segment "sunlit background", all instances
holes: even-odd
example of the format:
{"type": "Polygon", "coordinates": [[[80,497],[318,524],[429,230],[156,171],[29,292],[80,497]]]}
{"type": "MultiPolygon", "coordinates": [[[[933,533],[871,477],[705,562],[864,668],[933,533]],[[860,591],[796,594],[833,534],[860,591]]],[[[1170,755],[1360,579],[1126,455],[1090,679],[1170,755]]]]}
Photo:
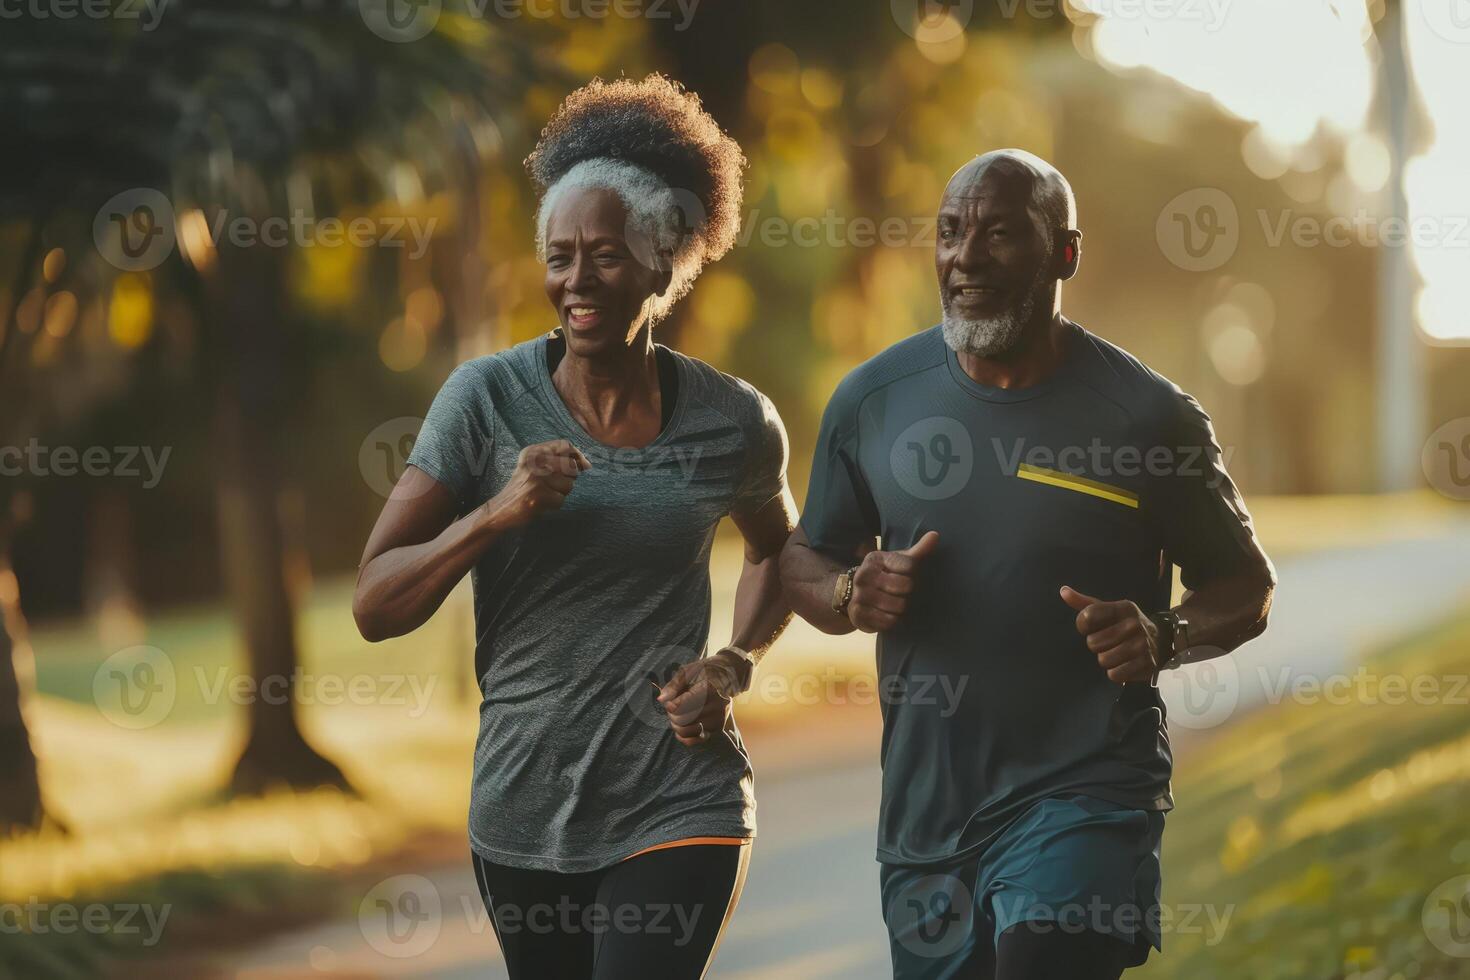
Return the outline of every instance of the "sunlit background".
{"type": "MultiPolygon", "coordinates": [[[[819,413],[847,370],[937,319],[932,217],[948,175],[979,151],[1017,145],[1054,161],[1077,191],[1084,260],[1063,294],[1067,314],[1176,381],[1207,407],[1282,579],[1271,631],[1213,673],[1166,684],[1179,763],[1165,856],[1165,906],[1219,927],[1173,930],[1142,977],[1422,980],[1470,975],[1470,726],[1470,382],[1470,6],[1462,0],[879,0],[836,7],[765,0],[637,3],[349,0],[72,5],[41,0],[2,10],[0,47],[0,835],[0,976],[504,976],[466,861],[464,819],[478,711],[467,582],[423,630],[377,646],[360,641],[348,612],[356,560],[433,395],[455,365],[553,327],[532,242],[533,193],[520,164],[563,96],[592,77],[665,71],[697,92],[750,158],[741,240],[660,326],[658,339],[757,384],[778,405],[792,438],[791,484],[802,500],[819,413]],[[378,913],[410,897],[431,910],[425,930],[396,935],[378,913]]],[[[878,722],[870,638],[828,638],[797,624],[772,654],[739,710],[757,768],[762,827],[749,885],[712,977],[885,977],[887,960],[873,858],[878,722]]],[[[713,558],[716,644],[727,634],[740,545],[724,528],[713,558]]]]}

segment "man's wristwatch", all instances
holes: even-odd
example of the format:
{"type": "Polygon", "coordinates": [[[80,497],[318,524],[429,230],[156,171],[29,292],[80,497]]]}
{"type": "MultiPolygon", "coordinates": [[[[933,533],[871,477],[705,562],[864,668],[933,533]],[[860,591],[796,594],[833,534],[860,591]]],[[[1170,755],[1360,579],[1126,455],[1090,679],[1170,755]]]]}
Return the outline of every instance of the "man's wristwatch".
{"type": "Polygon", "coordinates": [[[748,651],[732,644],[719,649],[711,656],[723,653],[728,653],[741,662],[743,666],[739,668],[738,678],[740,685],[740,693],[744,693],[750,689],[755,667],[755,659],[748,651]]]}
{"type": "Polygon", "coordinates": [[[1167,610],[1154,614],[1150,617],[1159,632],[1155,654],[1155,669],[1160,671],[1180,666],[1182,655],[1189,649],[1188,620],[1172,610],[1167,610]]]}
{"type": "Polygon", "coordinates": [[[858,566],[852,566],[837,576],[831,607],[834,611],[845,615],[852,596],[855,576],[858,566]]]}

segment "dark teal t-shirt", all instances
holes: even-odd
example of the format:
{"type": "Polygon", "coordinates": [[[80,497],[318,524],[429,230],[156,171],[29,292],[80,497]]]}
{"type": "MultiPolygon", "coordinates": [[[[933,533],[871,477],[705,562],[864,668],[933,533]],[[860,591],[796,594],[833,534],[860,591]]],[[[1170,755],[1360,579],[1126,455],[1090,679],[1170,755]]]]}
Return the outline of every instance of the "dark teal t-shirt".
{"type": "Polygon", "coordinates": [[[1225,466],[1208,417],[1193,398],[1125,352],[1073,324],[1062,366],[1041,384],[1023,389],[988,388],[967,376],[936,326],[895,345],[852,371],[840,384],[825,411],[801,525],[814,548],[846,562],[877,535],[884,550],[906,549],[930,529],[940,533],[939,546],[922,567],[906,618],[876,640],[883,720],[883,786],[878,845],[879,861],[923,865],[968,857],[1037,799],[1078,792],[1140,809],[1169,810],[1172,759],[1159,691],[1152,685],[1111,683],[1075,628],[1076,613],[1058,595],[1063,584],[1103,600],[1133,599],[1146,613],[1168,609],[1173,565],[1179,565],[1186,588],[1241,568],[1258,553],[1250,518],[1225,466]]]}

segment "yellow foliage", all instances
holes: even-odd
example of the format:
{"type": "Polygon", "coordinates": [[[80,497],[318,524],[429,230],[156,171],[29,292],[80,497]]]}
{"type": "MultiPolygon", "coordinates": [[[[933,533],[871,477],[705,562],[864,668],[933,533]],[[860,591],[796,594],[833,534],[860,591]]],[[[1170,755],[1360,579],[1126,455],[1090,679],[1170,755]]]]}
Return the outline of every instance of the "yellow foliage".
{"type": "Polygon", "coordinates": [[[118,276],[113,285],[108,312],[108,323],[109,335],[119,346],[130,349],[142,346],[151,336],[153,326],[154,304],[151,281],[146,274],[126,273],[118,276]]]}

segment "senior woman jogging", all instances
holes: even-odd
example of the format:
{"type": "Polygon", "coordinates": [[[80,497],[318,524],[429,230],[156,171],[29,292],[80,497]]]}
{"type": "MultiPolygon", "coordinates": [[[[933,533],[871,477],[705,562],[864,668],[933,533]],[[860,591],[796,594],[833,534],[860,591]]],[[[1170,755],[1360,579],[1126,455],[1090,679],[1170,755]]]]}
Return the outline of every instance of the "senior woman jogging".
{"type": "Polygon", "coordinates": [[[749,384],[653,341],[653,326],[692,284],[702,267],[730,249],[738,229],[744,155],[689,92],[657,74],[640,81],[593,82],[566,98],[526,164],[542,193],[535,239],[558,329],[456,368],[435,399],[401,478],[368,540],[353,605],[358,628],[369,641],[407,633],[425,622],[467,570],[473,577],[476,631],[475,667],[483,698],[473,768],[469,834],[475,870],[512,978],[700,978],[740,895],[755,831],[752,769],[731,711],[731,698],[749,686],[751,670],[790,620],[776,566],[796,512],[786,481],[787,437],[773,403],[749,384]],[[730,646],[703,657],[711,619],[709,560],[717,523],[728,514],[746,541],[730,646]]]}

